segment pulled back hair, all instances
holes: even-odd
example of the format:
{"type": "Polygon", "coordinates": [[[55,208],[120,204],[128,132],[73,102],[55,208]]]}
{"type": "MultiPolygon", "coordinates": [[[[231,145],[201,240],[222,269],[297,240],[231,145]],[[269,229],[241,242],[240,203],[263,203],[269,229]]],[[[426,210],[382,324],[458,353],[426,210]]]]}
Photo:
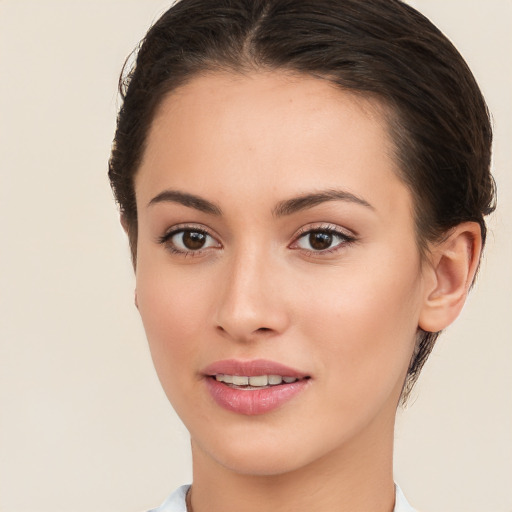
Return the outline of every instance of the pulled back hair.
{"type": "MultiPolygon", "coordinates": [[[[423,15],[399,0],[181,0],[168,10],[150,29],[138,48],[135,65],[126,64],[120,79],[119,89],[123,102],[118,115],[116,132],[109,164],[109,177],[128,234],[134,265],[136,264],[137,212],[134,179],[143,156],[148,133],[157,109],[166,95],[204,72],[225,71],[242,74],[260,70],[278,70],[329,80],[340,88],[376,98],[385,109],[390,136],[394,143],[400,178],[408,186],[413,198],[417,241],[422,255],[428,243],[436,241],[461,222],[472,221],[479,223],[484,243],[486,235],[485,216],[495,209],[495,187],[490,171],[492,132],[487,106],[477,84],[465,61],[446,37],[423,15]]],[[[404,401],[417,378],[439,334],[419,330],[402,397],[404,401]]]]}

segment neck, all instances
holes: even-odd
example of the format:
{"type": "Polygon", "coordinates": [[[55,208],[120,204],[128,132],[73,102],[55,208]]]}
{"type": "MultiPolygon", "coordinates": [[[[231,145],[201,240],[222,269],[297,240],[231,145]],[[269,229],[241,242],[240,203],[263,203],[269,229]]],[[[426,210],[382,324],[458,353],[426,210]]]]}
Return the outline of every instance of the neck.
{"type": "Polygon", "coordinates": [[[243,510],[247,512],[260,512],[264,510],[277,510],[285,512],[321,512],[333,510],[340,512],[371,511],[380,512],[393,512],[395,492],[392,473],[392,461],[394,416],[386,419],[385,426],[381,420],[370,425],[346,446],[342,446],[305,466],[282,474],[272,475],[241,474],[220,464],[192,441],[192,449],[194,466],[192,490],[190,494],[189,507],[193,512],[229,512],[243,510]]]}

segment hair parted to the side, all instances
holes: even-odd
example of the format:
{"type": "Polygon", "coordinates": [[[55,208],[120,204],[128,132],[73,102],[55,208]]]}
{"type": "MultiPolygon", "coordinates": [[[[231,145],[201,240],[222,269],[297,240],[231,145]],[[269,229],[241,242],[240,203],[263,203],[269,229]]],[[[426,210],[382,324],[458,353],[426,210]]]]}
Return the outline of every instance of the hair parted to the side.
{"type": "MultiPolygon", "coordinates": [[[[151,28],[139,47],[135,64],[120,77],[120,91],[123,103],[118,116],[116,132],[109,164],[109,177],[129,238],[134,265],[136,264],[137,214],[134,179],[144,153],[146,138],[156,111],[166,94],[185,84],[199,74],[210,71],[226,71],[243,74],[260,70],[279,70],[327,79],[341,88],[377,98],[388,113],[388,129],[394,144],[400,176],[413,195],[418,246],[422,254],[428,243],[438,240],[450,229],[462,222],[473,221],[479,223],[484,243],[486,235],[485,216],[495,209],[495,187],[490,171],[492,131],[487,107],[475,79],[462,57],[446,37],[423,15],[399,0],[181,0],[168,10],[151,28]]],[[[439,334],[420,331],[402,396],[405,401],[439,334]]]]}

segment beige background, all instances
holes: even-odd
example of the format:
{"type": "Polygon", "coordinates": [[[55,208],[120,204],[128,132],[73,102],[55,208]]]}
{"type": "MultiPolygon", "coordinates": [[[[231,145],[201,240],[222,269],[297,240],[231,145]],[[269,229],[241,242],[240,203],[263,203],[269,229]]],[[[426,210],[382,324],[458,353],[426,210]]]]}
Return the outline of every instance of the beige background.
{"type": "MultiPolygon", "coordinates": [[[[0,0],[0,510],[7,512],[107,512],[134,512],[159,503],[174,487],[190,480],[187,432],[173,414],[154,375],[141,325],[133,304],[133,280],[126,241],[119,225],[105,173],[117,106],[116,83],[123,60],[169,1],[153,0],[0,0]]],[[[425,512],[512,512],[512,334],[512,168],[512,2],[508,0],[418,0],[413,3],[443,29],[463,53],[478,78],[494,116],[496,135],[494,170],[499,188],[500,209],[491,221],[491,232],[480,278],[460,319],[441,339],[426,368],[409,408],[400,415],[396,447],[396,476],[412,503],[425,512]]]]}

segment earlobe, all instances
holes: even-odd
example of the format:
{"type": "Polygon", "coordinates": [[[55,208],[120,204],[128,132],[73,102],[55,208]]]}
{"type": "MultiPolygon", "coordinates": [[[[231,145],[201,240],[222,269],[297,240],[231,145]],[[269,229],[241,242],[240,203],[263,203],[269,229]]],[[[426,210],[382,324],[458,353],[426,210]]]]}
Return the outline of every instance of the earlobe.
{"type": "Polygon", "coordinates": [[[464,304],[478,267],[482,245],[480,225],[471,221],[459,225],[449,232],[448,236],[431,248],[429,266],[426,270],[428,277],[425,292],[425,297],[419,320],[419,328],[429,332],[437,332],[442,330],[452,323],[459,314],[464,304]]]}

